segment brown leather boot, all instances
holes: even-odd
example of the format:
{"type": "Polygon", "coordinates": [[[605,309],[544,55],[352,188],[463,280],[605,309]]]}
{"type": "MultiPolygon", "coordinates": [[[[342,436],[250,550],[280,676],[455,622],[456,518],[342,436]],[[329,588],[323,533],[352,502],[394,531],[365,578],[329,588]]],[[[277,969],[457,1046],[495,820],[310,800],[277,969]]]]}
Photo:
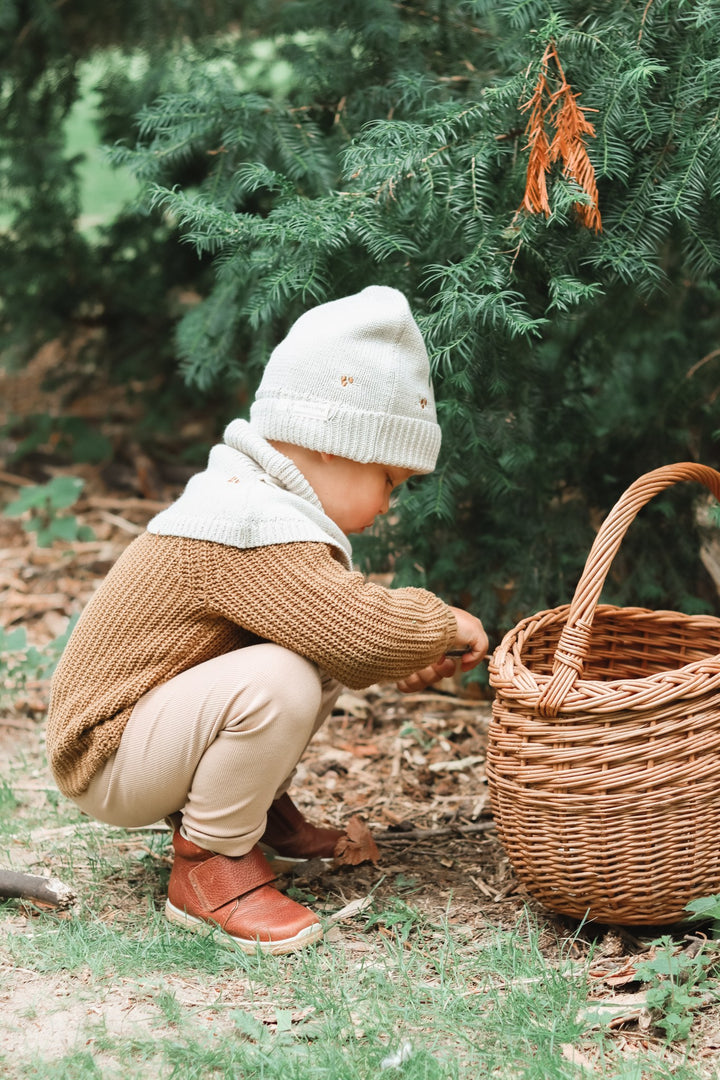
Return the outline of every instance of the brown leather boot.
{"type": "Polygon", "coordinates": [[[344,833],[340,830],[333,828],[316,826],[308,822],[286,793],[272,803],[268,811],[266,829],[260,841],[260,846],[267,854],[272,863],[279,867],[288,867],[310,859],[319,858],[329,862],[333,859],[335,846],[344,833]]]}
{"type": "Polygon", "coordinates": [[[245,856],[229,857],[202,849],[175,831],[173,838],[174,857],[165,909],[167,920],[197,932],[209,933],[213,926],[221,928],[243,952],[254,953],[258,948],[263,952],[277,954],[295,950],[318,941],[322,936],[322,925],[315,914],[269,885],[276,877],[257,845],[245,856]]]}

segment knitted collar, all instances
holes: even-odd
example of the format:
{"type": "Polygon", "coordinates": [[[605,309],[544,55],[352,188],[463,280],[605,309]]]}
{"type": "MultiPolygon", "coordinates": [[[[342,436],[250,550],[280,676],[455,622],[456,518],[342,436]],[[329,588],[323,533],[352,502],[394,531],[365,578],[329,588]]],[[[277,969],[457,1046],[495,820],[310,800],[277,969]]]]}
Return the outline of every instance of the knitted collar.
{"type": "Polygon", "coordinates": [[[325,513],[314,490],[292,461],[277,451],[243,420],[234,420],[225,430],[223,443],[211,448],[206,470],[192,477],[180,497],[150,521],[147,528],[151,533],[207,540],[243,549],[293,542],[321,542],[331,545],[340,556],[341,562],[350,569],[352,552],[348,538],[325,513]]]}

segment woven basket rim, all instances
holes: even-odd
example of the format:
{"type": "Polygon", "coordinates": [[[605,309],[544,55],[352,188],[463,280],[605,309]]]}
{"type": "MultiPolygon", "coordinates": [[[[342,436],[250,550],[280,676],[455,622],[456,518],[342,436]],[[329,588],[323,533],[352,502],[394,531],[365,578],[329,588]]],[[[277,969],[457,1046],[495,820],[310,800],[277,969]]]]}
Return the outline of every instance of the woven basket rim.
{"type": "MultiPolygon", "coordinates": [[[[566,697],[559,715],[573,713],[611,714],[620,711],[639,711],[656,709],[660,705],[679,698],[693,700],[720,689],[720,651],[678,667],[635,678],[625,677],[613,680],[586,679],[580,676],[566,697]]],[[[526,617],[505,635],[491,657],[488,665],[490,685],[501,699],[514,702],[533,710],[552,676],[533,672],[521,659],[522,648],[533,635],[549,625],[565,621],[571,605],[565,604],[526,617]]],[[[596,609],[596,619],[612,614],[639,621],[648,617],[672,619],[681,622],[691,629],[720,631],[720,617],[705,615],[692,615],[669,609],[653,609],[601,604],[596,609]]]]}

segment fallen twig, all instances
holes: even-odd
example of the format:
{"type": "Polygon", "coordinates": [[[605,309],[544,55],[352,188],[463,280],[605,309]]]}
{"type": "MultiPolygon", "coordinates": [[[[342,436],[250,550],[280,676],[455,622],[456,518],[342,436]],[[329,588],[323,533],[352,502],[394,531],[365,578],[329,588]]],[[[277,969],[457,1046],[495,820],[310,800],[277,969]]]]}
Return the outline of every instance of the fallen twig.
{"type": "Polygon", "coordinates": [[[98,513],[102,520],[108,523],[116,526],[122,530],[133,535],[139,535],[145,531],[145,527],[137,524],[117,514],[103,510],[98,513]]]}
{"type": "Polygon", "coordinates": [[[463,771],[486,760],[484,755],[473,755],[460,759],[442,761],[437,761],[428,765],[428,771],[433,772],[442,772],[463,771]]]}
{"type": "Polygon", "coordinates": [[[491,706],[489,702],[476,699],[464,698],[438,690],[433,692],[416,692],[403,695],[402,702],[416,704],[427,702],[439,705],[450,705],[456,707],[472,709],[489,715],[491,706]]]}
{"type": "Polygon", "coordinates": [[[33,830],[29,833],[29,838],[32,844],[51,839],[71,836],[77,832],[88,830],[105,830],[113,827],[97,821],[91,820],[76,823],[68,825],[48,828],[41,828],[33,830]]]}
{"type": "Polygon", "coordinates": [[[133,497],[127,498],[119,496],[89,496],[84,500],[87,506],[93,508],[110,510],[120,508],[126,510],[144,510],[152,512],[157,512],[167,507],[169,500],[156,500],[133,497]]]}
{"type": "Polygon", "coordinates": [[[66,909],[72,906],[76,899],[76,895],[73,890],[56,878],[50,878],[13,871],[0,869],[0,898],[19,898],[34,901],[41,904],[53,906],[62,909],[66,909]]]}
{"type": "Polygon", "coordinates": [[[31,486],[33,481],[15,474],[10,473],[4,470],[0,470],[0,483],[3,483],[15,486],[31,486]]]}
{"type": "Polygon", "coordinates": [[[469,875],[470,879],[483,894],[491,900],[495,894],[485,883],[482,879],[469,875]]]}
{"type": "Polygon", "coordinates": [[[27,731],[35,731],[37,728],[37,724],[31,721],[14,720],[3,716],[0,720],[0,727],[12,728],[27,731]]]}
{"type": "Polygon", "coordinates": [[[473,824],[442,827],[427,829],[389,830],[381,832],[372,832],[375,840],[382,843],[391,842],[403,842],[408,840],[427,839],[436,837],[460,834],[471,834],[495,829],[495,822],[491,819],[473,824]]]}
{"type": "Polygon", "coordinates": [[[60,794],[55,784],[51,782],[44,784],[20,784],[12,783],[12,792],[34,792],[41,793],[54,792],[60,794]]]}
{"type": "Polygon", "coordinates": [[[333,925],[341,921],[352,918],[361,913],[371,906],[373,899],[372,893],[364,897],[359,898],[350,902],[341,909],[328,917],[327,921],[328,925],[333,925]]]}

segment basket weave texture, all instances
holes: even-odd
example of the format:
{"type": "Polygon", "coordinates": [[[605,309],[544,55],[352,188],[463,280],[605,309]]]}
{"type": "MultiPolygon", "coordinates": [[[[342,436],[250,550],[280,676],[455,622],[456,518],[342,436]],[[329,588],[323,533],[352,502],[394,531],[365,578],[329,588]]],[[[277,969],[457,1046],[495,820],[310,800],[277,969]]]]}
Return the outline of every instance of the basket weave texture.
{"type": "Polygon", "coordinates": [[[695,463],[680,463],[653,470],[630,486],[606,518],[593,544],[571,603],[523,620],[506,635],[490,661],[490,681],[495,693],[487,756],[487,771],[492,809],[503,846],[518,877],[529,893],[552,911],[622,925],[672,923],[687,917],[685,906],[692,899],[720,892],[720,618],[597,604],[607,573],[628,527],[641,507],[660,491],[680,481],[700,481],[720,500],[720,472],[695,463]]]}

